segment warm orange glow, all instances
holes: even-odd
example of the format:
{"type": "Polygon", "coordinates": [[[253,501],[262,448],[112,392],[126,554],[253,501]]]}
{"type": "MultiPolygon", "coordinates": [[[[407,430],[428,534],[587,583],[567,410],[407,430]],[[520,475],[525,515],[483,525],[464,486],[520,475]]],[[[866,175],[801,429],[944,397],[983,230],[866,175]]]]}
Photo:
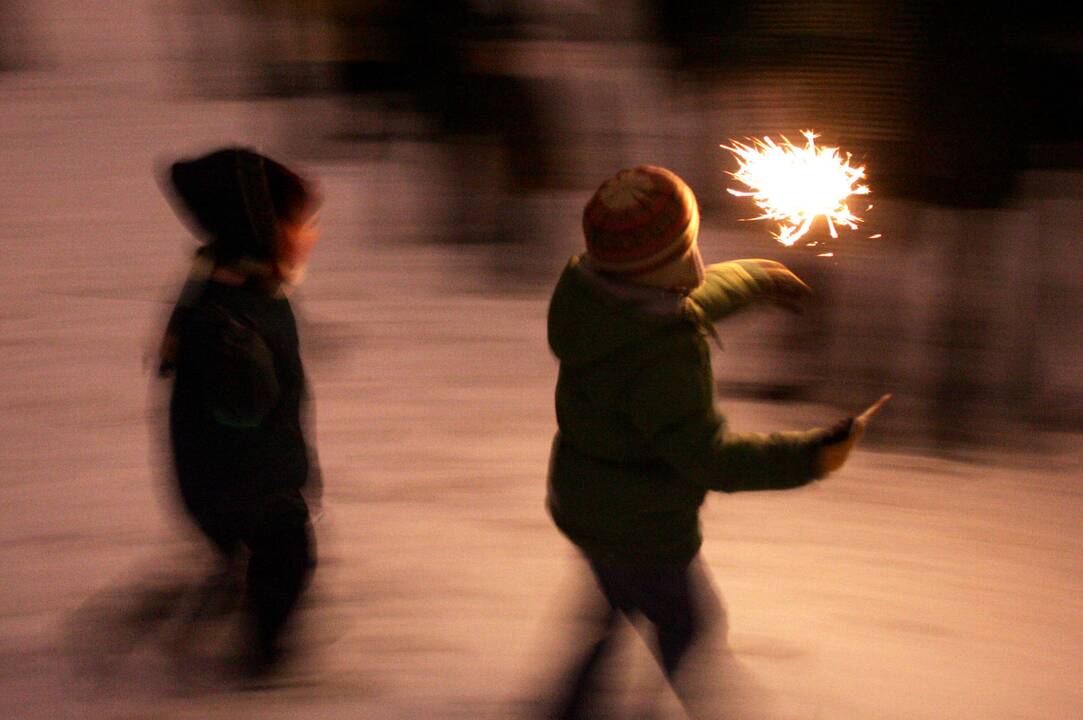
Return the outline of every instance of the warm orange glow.
{"type": "Polygon", "coordinates": [[[772,235],[781,243],[790,247],[809,231],[815,219],[821,215],[825,220],[831,237],[838,238],[837,224],[854,230],[862,220],[850,211],[846,200],[853,195],[864,195],[870,192],[868,186],[861,183],[865,176],[865,166],[850,166],[850,154],[841,155],[838,148],[816,146],[814,141],[817,136],[811,129],[801,132],[806,139],[805,147],[796,146],[783,135],[780,144],[768,137],[747,144],[736,141],[720,146],[734,154],[738,161],[738,170],[729,174],[749,189],[745,190],[727,189],[734,196],[751,197],[763,213],[750,220],[772,220],[779,224],[779,232],[772,235]]]}

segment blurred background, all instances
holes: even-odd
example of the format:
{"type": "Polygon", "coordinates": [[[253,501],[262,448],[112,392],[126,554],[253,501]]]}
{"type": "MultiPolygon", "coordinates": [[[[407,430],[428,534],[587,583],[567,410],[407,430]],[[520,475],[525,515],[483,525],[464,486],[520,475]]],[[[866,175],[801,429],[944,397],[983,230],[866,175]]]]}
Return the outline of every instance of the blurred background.
{"type": "MultiPolygon", "coordinates": [[[[1083,661],[1083,536],[1078,527],[1083,461],[1083,37],[1078,8],[1046,1],[973,13],[949,3],[868,1],[366,0],[0,0],[0,377],[6,382],[0,405],[0,568],[0,709],[8,717],[294,717],[512,717],[544,690],[574,624],[563,602],[578,587],[571,553],[545,517],[543,498],[556,368],[544,339],[547,295],[569,256],[581,249],[580,211],[596,186],[619,168],[644,163],[668,166],[691,184],[702,206],[705,261],[754,256],[784,261],[817,292],[805,314],[753,310],[720,327],[723,349],[714,356],[722,407],[738,430],[822,425],[890,391],[895,397],[844,474],[804,494],[713,499],[704,513],[707,557],[730,607],[731,647],[759,693],[804,718],[1077,718],[1083,697],[1071,671],[1083,661]],[[195,672],[218,636],[174,654],[187,626],[162,619],[178,578],[198,577],[200,553],[174,507],[161,442],[166,392],[146,365],[195,248],[156,185],[161,163],[227,143],[248,143],[317,177],[326,196],[322,238],[297,301],[328,495],[318,532],[323,563],[311,617],[311,678],[268,694],[240,695],[195,672]],[[790,135],[809,127],[866,166],[873,204],[860,228],[812,249],[779,246],[748,203],[725,192],[736,163],[719,145],[736,138],[790,135]]],[[[659,690],[645,650],[628,650],[632,679],[612,690],[618,706],[659,690]]]]}

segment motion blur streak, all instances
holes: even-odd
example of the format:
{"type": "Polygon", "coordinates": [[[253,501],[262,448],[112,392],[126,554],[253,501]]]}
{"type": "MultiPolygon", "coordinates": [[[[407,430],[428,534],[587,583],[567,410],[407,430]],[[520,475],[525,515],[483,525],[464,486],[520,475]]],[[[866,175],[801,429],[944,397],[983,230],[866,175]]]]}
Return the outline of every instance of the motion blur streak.
{"type": "MultiPolygon", "coordinates": [[[[971,14],[955,3],[605,0],[537,3],[145,0],[0,0],[0,614],[0,718],[526,718],[556,694],[579,622],[574,602],[585,598],[572,551],[544,514],[556,365],[544,341],[547,297],[568,256],[582,249],[580,213],[593,188],[620,168],[646,163],[673,168],[700,198],[704,260],[761,256],[786,262],[815,292],[803,315],[734,317],[713,360],[727,420],[746,430],[812,426],[858,410],[886,391],[894,394],[844,471],[786,496],[712,497],[704,511],[704,560],[727,609],[728,645],[712,657],[724,687],[697,690],[742,717],[919,720],[1077,719],[1083,690],[1071,669],[1083,667],[1083,435],[1083,122],[1078,8],[1071,3],[1033,2],[971,14]],[[164,392],[149,359],[197,244],[177,223],[157,184],[161,163],[228,143],[252,144],[320,181],[322,233],[296,304],[325,490],[317,527],[321,568],[306,602],[295,674],[261,692],[242,692],[226,672],[234,615],[166,481],[164,392]],[[733,160],[717,148],[726,138],[797,136],[806,127],[854,155],[877,199],[858,230],[831,241],[817,222],[794,248],[784,248],[748,217],[748,201],[724,192],[733,160]]],[[[605,691],[617,716],[660,703],[660,717],[682,717],[645,646],[630,635],[605,691]]]]}

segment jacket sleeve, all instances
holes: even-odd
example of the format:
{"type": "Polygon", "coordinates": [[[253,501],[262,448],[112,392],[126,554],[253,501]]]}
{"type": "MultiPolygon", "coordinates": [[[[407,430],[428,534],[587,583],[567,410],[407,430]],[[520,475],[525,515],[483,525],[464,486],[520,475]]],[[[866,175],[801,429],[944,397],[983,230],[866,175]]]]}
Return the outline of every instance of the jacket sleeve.
{"type": "Polygon", "coordinates": [[[713,385],[709,357],[705,345],[689,339],[656,358],[632,381],[628,389],[626,410],[630,421],[641,431],[655,454],[691,481],[708,489],[725,492],[794,488],[818,478],[816,456],[826,432],[821,429],[764,434],[731,432],[714,406],[713,385]]]}
{"type": "Polygon", "coordinates": [[[188,364],[198,378],[206,406],[215,421],[223,425],[240,428],[258,427],[278,401],[280,392],[272,351],[256,331],[220,308],[191,309],[188,319],[189,333],[182,345],[188,364]]]}
{"type": "Polygon", "coordinates": [[[786,303],[809,293],[808,287],[782,264],[774,261],[758,259],[741,259],[709,265],[706,269],[704,282],[690,294],[690,298],[711,323],[716,322],[758,299],[768,299],[786,303]]]}

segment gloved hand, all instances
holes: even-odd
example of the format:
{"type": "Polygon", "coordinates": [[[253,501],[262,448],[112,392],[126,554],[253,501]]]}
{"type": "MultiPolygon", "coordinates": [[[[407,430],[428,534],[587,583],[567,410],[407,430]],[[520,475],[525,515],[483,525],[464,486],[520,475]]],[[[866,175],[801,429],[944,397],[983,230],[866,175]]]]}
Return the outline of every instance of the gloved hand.
{"type": "Polygon", "coordinates": [[[813,293],[811,288],[780,262],[764,259],[755,258],[736,261],[755,279],[761,298],[795,312],[799,310],[802,302],[813,293]]]}
{"type": "Polygon", "coordinates": [[[821,442],[821,446],[818,451],[817,460],[818,476],[823,476],[840,468],[846,461],[852,449],[864,434],[870,420],[890,398],[891,394],[886,394],[855,418],[848,418],[841,421],[831,428],[821,442]]]}

